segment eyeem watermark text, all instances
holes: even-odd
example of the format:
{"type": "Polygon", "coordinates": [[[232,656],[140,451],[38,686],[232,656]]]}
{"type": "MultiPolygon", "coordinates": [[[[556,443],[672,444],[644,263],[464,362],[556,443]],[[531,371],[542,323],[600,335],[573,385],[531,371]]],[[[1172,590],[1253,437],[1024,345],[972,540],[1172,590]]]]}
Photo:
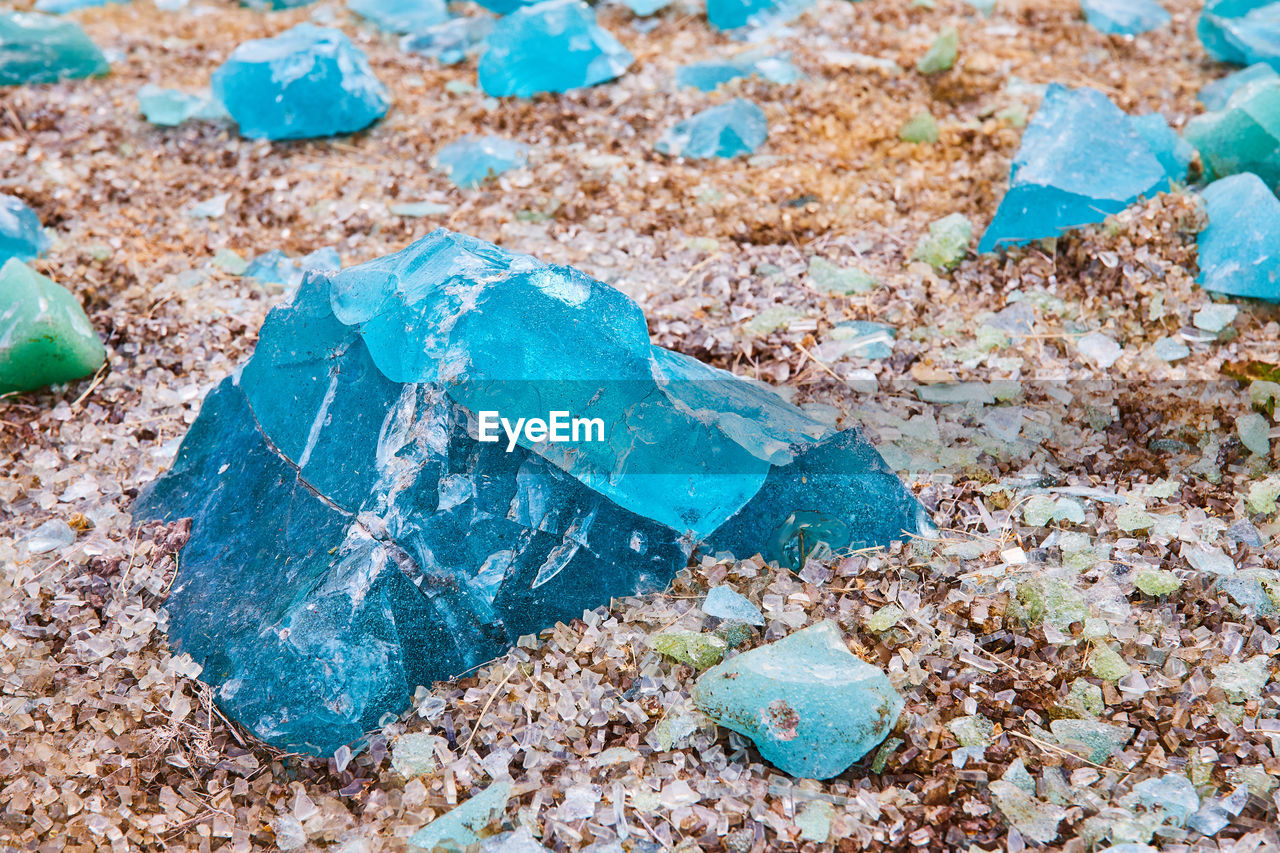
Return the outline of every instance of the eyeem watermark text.
{"type": "Polygon", "coordinates": [[[514,422],[495,411],[483,410],[478,412],[479,421],[478,440],[482,442],[500,442],[499,428],[507,439],[506,452],[512,452],[522,436],[529,446],[545,442],[554,443],[603,442],[605,438],[605,427],[603,419],[573,417],[569,411],[553,411],[548,413],[548,418],[520,418],[514,422]]]}

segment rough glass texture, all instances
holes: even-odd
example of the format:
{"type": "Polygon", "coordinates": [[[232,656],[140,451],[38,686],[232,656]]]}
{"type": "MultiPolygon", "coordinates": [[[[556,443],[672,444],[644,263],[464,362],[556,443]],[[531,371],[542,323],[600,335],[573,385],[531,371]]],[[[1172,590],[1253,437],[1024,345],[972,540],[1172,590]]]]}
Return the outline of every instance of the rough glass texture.
{"type": "Polygon", "coordinates": [[[630,65],[634,58],[615,37],[597,24],[594,10],[581,0],[545,0],[534,5],[522,7],[497,21],[487,40],[487,47],[478,64],[479,85],[488,95],[529,97],[543,92],[562,92],[598,84],[619,77],[630,65]]]}
{"type": "Polygon", "coordinates": [[[1259,80],[1268,80],[1280,83],[1280,75],[1271,66],[1264,63],[1256,63],[1246,68],[1232,73],[1202,88],[1197,97],[1208,111],[1217,111],[1225,107],[1230,97],[1243,86],[1259,80]]]}
{"type": "Polygon", "coordinates": [[[767,119],[760,107],[743,99],[735,99],[723,104],[706,109],[683,121],[679,122],[665,132],[654,146],[660,153],[691,158],[725,158],[752,153],[767,139],[767,119]]]}
{"type": "Polygon", "coordinates": [[[70,381],[92,374],[104,361],[105,351],[77,300],[64,288],[14,258],[0,267],[0,394],[32,390],[51,384],[70,381]]]}
{"type": "Polygon", "coordinates": [[[400,252],[332,275],[311,274],[293,301],[268,315],[251,361],[209,394],[171,469],[139,499],[137,518],[194,519],[168,605],[174,644],[201,663],[222,707],[261,738],[284,748],[326,753],[376,727],[384,714],[402,711],[416,686],[451,677],[499,654],[518,638],[627,594],[660,588],[683,566],[695,542],[748,555],[763,551],[795,567],[816,549],[880,544],[927,526],[924,511],[857,431],[834,433],[764,387],[650,344],[644,315],[630,298],[568,267],[551,266],[440,229],[400,252]],[[496,410],[510,422],[559,410],[607,424],[593,442],[555,443],[529,433],[510,443],[480,441],[479,411],[496,410]]]}
{"type": "Polygon", "coordinates": [[[1215,181],[1202,192],[1208,224],[1198,236],[1199,268],[1198,282],[1207,290],[1224,294],[1280,302],[1280,201],[1256,174],[1242,173],[1215,181]]]}
{"type": "Polygon", "coordinates": [[[1027,127],[1011,170],[1010,187],[977,248],[981,253],[1046,237],[1055,237],[1072,228],[1100,222],[1142,197],[1169,189],[1171,179],[1182,180],[1186,174],[1170,174],[1160,158],[1170,152],[1154,150],[1148,139],[1152,130],[1123,112],[1098,91],[1088,88],[1070,89],[1054,84],[1048,88],[1042,104],[1027,127]]]}
{"type": "Polygon", "coordinates": [[[1121,35],[1134,35],[1150,31],[1164,26],[1170,22],[1172,16],[1156,0],[1082,0],[1082,6],[1087,22],[1102,33],[1121,35]]]}
{"type": "Polygon", "coordinates": [[[523,166],[528,162],[529,145],[495,136],[476,136],[468,135],[444,147],[435,155],[435,166],[459,187],[468,189],[477,187],[489,178],[523,166]]]}
{"type": "Polygon", "coordinates": [[[703,61],[678,68],[676,72],[677,85],[691,87],[704,91],[713,91],[720,85],[731,80],[756,75],[775,83],[784,84],[795,82],[803,76],[791,62],[788,54],[769,55],[753,49],[730,59],[703,61]]]}
{"type": "Polygon", "coordinates": [[[429,27],[443,23],[450,18],[444,0],[348,0],[347,5],[349,9],[375,24],[379,28],[390,32],[399,33],[417,32],[429,27]]]}
{"type": "Polygon", "coordinates": [[[733,30],[748,26],[756,26],[787,21],[796,17],[811,5],[812,0],[707,0],[707,19],[713,27],[722,30],[733,30]]]}
{"type": "Polygon", "coordinates": [[[102,75],[109,73],[109,65],[99,49],[76,23],[46,14],[0,11],[0,85],[17,85],[27,83],[45,83],[102,75]]]}
{"type": "Polygon", "coordinates": [[[47,251],[50,242],[35,212],[23,200],[10,195],[0,194],[0,267],[12,257],[22,261],[28,261],[36,259],[47,251]]]}
{"type": "Polygon", "coordinates": [[[1184,131],[1185,139],[1199,151],[1207,178],[1222,177],[1242,172],[1253,172],[1272,188],[1280,186],[1280,84],[1275,80],[1260,79],[1245,84],[1232,93],[1221,110],[1192,117],[1184,131]]]}
{"type": "Polygon", "coordinates": [[[773,643],[743,653],[707,671],[697,680],[692,697],[701,711],[716,722],[752,739],[763,757],[789,775],[823,780],[840,774],[886,738],[905,704],[883,671],[851,654],[836,623],[827,620],[773,643]]]}
{"type": "Polygon", "coordinates": [[[359,131],[385,114],[389,104],[389,93],[372,71],[364,54],[339,30],[302,23],[272,38],[249,41],[239,46],[212,76],[213,91],[247,137],[278,140],[327,136],[359,131]]]}
{"type": "Polygon", "coordinates": [[[1207,53],[1214,59],[1241,65],[1263,62],[1280,71],[1280,3],[1255,0],[1222,0],[1206,3],[1197,27],[1197,32],[1207,53]]]}
{"type": "Polygon", "coordinates": [[[223,105],[209,93],[193,94],[170,88],[162,88],[153,84],[145,84],[137,93],[140,110],[149,123],[164,127],[177,126],[189,120],[217,120],[229,117],[223,105]]]}

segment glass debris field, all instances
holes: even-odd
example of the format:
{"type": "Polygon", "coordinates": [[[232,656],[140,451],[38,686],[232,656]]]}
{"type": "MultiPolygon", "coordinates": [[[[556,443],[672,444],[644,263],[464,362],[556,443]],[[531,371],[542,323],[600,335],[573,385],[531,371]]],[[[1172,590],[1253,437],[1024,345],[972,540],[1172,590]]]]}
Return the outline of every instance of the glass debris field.
{"type": "Polygon", "coordinates": [[[349,0],[20,0],[0,14],[0,848],[24,850],[1154,850],[1254,851],[1280,848],[1280,564],[1280,347],[1277,4],[1176,0],[604,0],[349,0]],[[560,441],[544,425],[554,412],[600,424],[599,438],[560,441]],[[511,442],[482,440],[484,412],[528,426],[511,442]]]}

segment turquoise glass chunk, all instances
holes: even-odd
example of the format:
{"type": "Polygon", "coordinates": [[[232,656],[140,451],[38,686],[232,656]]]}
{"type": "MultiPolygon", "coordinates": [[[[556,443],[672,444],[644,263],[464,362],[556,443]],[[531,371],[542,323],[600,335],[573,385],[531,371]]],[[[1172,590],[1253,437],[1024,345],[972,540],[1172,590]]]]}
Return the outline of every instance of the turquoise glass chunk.
{"type": "Polygon", "coordinates": [[[1184,128],[1184,138],[1199,151],[1207,178],[1222,177],[1242,172],[1252,172],[1273,188],[1280,185],[1280,80],[1259,79],[1245,84],[1232,93],[1221,110],[1193,117],[1184,128]]]}
{"type": "Polygon", "coordinates": [[[282,285],[288,288],[298,288],[307,271],[335,272],[341,269],[341,259],[335,248],[324,247],[295,260],[282,251],[277,249],[268,251],[250,261],[243,273],[244,277],[256,279],[262,284],[282,285]]]}
{"type": "Polygon", "coordinates": [[[27,204],[17,197],[0,193],[0,267],[12,257],[24,262],[33,260],[43,255],[50,245],[50,241],[37,215],[27,204]]]}
{"type": "Polygon", "coordinates": [[[230,118],[223,105],[209,93],[201,94],[191,94],[176,89],[162,88],[153,84],[145,84],[137,93],[139,108],[148,122],[155,125],[165,127],[177,126],[189,120],[217,120],[230,118]]]}
{"type": "Polygon", "coordinates": [[[581,0],[545,0],[539,3],[519,8],[497,21],[486,40],[487,48],[479,62],[478,75],[481,88],[489,95],[530,97],[543,92],[562,92],[598,84],[619,77],[632,63],[633,57],[615,37],[597,24],[594,10],[581,0]]]}
{"type": "Polygon", "coordinates": [[[750,51],[730,59],[704,61],[678,68],[676,74],[677,85],[691,87],[704,91],[713,91],[721,84],[734,79],[756,75],[775,83],[786,84],[798,81],[803,76],[791,62],[787,53],[774,56],[762,54],[758,51],[750,51]]]}
{"type": "Polygon", "coordinates": [[[1152,113],[1130,117],[1130,124],[1147,143],[1149,148],[1172,181],[1181,181],[1185,178],[1196,152],[1194,147],[1175,133],[1163,116],[1157,113],[1152,113]]]}
{"type": "Polygon", "coordinates": [[[1250,173],[1242,173],[1215,181],[1201,192],[1209,225],[1198,235],[1199,267],[1198,281],[1207,291],[1280,303],[1280,202],[1262,180],[1250,173]]]}
{"type": "Polygon", "coordinates": [[[318,137],[359,131],[385,114],[389,104],[389,93],[373,73],[364,54],[339,30],[302,23],[272,38],[242,43],[212,75],[213,93],[225,106],[245,137],[277,140],[318,137]]]}
{"type": "Polygon", "coordinates": [[[444,0],[348,0],[347,5],[349,9],[375,24],[378,28],[395,33],[407,33],[418,32],[432,26],[439,25],[450,18],[444,0]]]}
{"type": "Polygon", "coordinates": [[[1280,73],[1265,63],[1256,63],[1246,68],[1232,73],[1202,88],[1197,97],[1208,111],[1218,111],[1225,107],[1230,97],[1243,86],[1259,80],[1268,80],[1280,83],[1280,73]]]}
{"type": "Polygon", "coordinates": [[[622,0],[625,6],[638,16],[645,17],[653,15],[670,5],[673,0],[622,0]]]}
{"type": "Polygon", "coordinates": [[[194,519],[168,605],[172,641],[200,663],[222,709],[270,744],[315,753],[331,752],[404,709],[416,687],[454,676],[501,653],[518,638],[606,603],[613,597],[660,589],[683,567],[698,541],[746,555],[769,552],[793,566],[811,553],[885,542],[929,528],[921,507],[857,431],[834,432],[767,388],[652,344],[640,308],[620,292],[569,267],[554,266],[440,229],[399,252],[337,273],[308,272],[292,302],[269,313],[250,362],[210,393],[171,470],[149,487],[134,509],[137,518],[194,519]],[[556,437],[556,411],[579,423],[556,437]],[[519,425],[544,418],[542,432],[519,425]]]}
{"type": "Polygon", "coordinates": [[[718,30],[734,30],[749,26],[755,27],[784,22],[793,19],[802,13],[812,4],[812,0],[708,0],[706,9],[709,23],[718,30]]]}
{"type": "Polygon", "coordinates": [[[522,143],[494,136],[479,137],[468,135],[443,147],[434,158],[437,169],[449,177],[457,187],[468,189],[478,187],[487,179],[526,165],[530,148],[522,143]]]}
{"type": "Polygon", "coordinates": [[[535,4],[541,0],[476,0],[481,6],[499,15],[507,15],[523,7],[535,4]]]}
{"type": "Polygon", "coordinates": [[[17,85],[27,83],[48,83],[68,79],[105,75],[111,70],[103,54],[75,22],[39,13],[0,11],[0,85],[17,85]]]}
{"type": "Polygon", "coordinates": [[[884,740],[894,726],[905,704],[883,671],[851,654],[836,623],[825,621],[770,644],[743,653],[706,671],[696,682],[692,696],[699,709],[716,722],[753,740],[763,757],[789,775],[823,780],[838,775],[884,740]]]}
{"type": "Polygon", "coordinates": [[[464,61],[469,54],[479,49],[492,29],[493,21],[487,17],[459,17],[403,36],[400,45],[402,50],[434,59],[445,65],[455,64],[464,61]]]}
{"type": "Polygon", "coordinates": [[[1082,6],[1086,19],[1091,26],[1103,33],[1121,35],[1135,35],[1157,29],[1168,24],[1172,17],[1156,0],[1082,0],[1082,6]]]}
{"type": "Polygon", "coordinates": [[[1215,59],[1236,64],[1245,65],[1263,62],[1280,71],[1280,3],[1255,0],[1221,0],[1206,3],[1197,27],[1197,32],[1207,53],[1215,59]]]}
{"type": "Polygon", "coordinates": [[[764,112],[756,105],[743,99],[734,99],[724,104],[709,108],[675,125],[663,134],[654,148],[661,153],[692,158],[726,158],[754,152],[767,139],[767,121],[764,112]]]}
{"type": "Polygon", "coordinates": [[[81,9],[104,6],[110,3],[125,3],[129,0],[37,0],[33,7],[35,11],[53,14],[63,14],[81,9]]]}
{"type": "Polygon", "coordinates": [[[988,252],[1042,238],[1055,237],[1072,228],[1102,221],[1142,197],[1169,190],[1171,180],[1185,180],[1185,168],[1177,169],[1184,152],[1146,118],[1135,119],[1125,114],[1100,92],[1088,88],[1070,89],[1054,84],[1049,87],[1041,105],[1027,127],[1011,169],[1010,187],[980,242],[978,252],[988,252]]]}

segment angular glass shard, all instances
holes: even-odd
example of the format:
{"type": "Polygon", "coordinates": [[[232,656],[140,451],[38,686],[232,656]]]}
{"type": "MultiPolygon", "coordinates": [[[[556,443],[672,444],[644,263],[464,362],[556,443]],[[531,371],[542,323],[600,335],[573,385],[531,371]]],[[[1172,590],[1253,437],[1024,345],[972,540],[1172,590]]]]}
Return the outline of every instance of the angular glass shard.
{"type": "Polygon", "coordinates": [[[1186,125],[1183,136],[1200,152],[1207,178],[1222,177],[1238,173],[1253,172],[1272,188],[1280,184],[1280,83],[1273,79],[1261,79],[1242,85],[1230,96],[1221,110],[1193,117],[1186,125]]]}
{"type": "Polygon", "coordinates": [[[761,627],[765,625],[765,618],[758,608],[746,597],[727,586],[722,585],[711,588],[702,605],[702,610],[709,615],[728,621],[736,621],[761,627]]]}
{"type": "Polygon", "coordinates": [[[24,262],[36,259],[47,251],[50,241],[34,211],[24,202],[15,196],[0,194],[0,267],[12,257],[24,262]]]}
{"type": "Polygon", "coordinates": [[[821,361],[829,363],[850,357],[872,359],[881,359],[891,357],[897,330],[892,325],[866,321],[847,321],[836,324],[817,347],[815,353],[821,361]]]}
{"type": "Polygon", "coordinates": [[[1270,0],[1211,0],[1206,4],[1196,30],[1211,57],[1226,62],[1243,65],[1263,62],[1280,71],[1280,4],[1270,0]]]}
{"type": "Polygon", "coordinates": [[[281,250],[271,250],[253,259],[244,269],[242,274],[246,277],[255,279],[263,284],[282,285],[289,290],[300,285],[307,271],[335,272],[341,268],[341,258],[333,247],[324,247],[310,253],[295,261],[281,250]]]}
{"type": "Polygon", "coordinates": [[[1232,73],[1203,87],[1197,97],[1208,111],[1218,111],[1225,107],[1230,97],[1243,86],[1259,80],[1268,80],[1280,83],[1280,74],[1268,64],[1256,63],[1247,68],[1232,73]]]}
{"type": "Polygon", "coordinates": [[[598,84],[618,77],[630,66],[634,58],[615,37],[597,24],[595,12],[583,0],[544,0],[533,5],[519,8],[497,22],[486,40],[487,48],[479,61],[478,74],[480,86],[488,95],[529,97],[544,92],[562,92],[598,84]]]}
{"type": "Polygon", "coordinates": [[[798,16],[812,4],[812,0],[707,0],[707,14],[709,23],[714,27],[721,30],[733,30],[749,26],[756,27],[785,22],[798,16]]]}
{"type": "Polygon", "coordinates": [[[64,288],[32,270],[17,259],[9,259],[0,269],[0,334],[0,394],[38,389],[46,385],[70,381],[92,374],[105,360],[105,351],[76,298],[64,288]]]}
{"type": "Polygon", "coordinates": [[[721,84],[734,79],[756,75],[775,83],[784,84],[791,83],[801,79],[802,75],[790,61],[788,54],[768,55],[757,49],[745,52],[730,59],[704,61],[678,68],[676,72],[677,85],[691,87],[704,91],[713,91],[721,84]]]}
{"type": "Polygon", "coordinates": [[[1130,117],[1130,125],[1146,142],[1172,181],[1181,181],[1185,178],[1196,152],[1194,147],[1175,133],[1163,116],[1157,113],[1152,113],[1130,117]]]}
{"type": "Polygon", "coordinates": [[[1134,35],[1150,31],[1166,25],[1171,20],[1171,16],[1156,0],[1082,0],[1082,6],[1087,22],[1101,33],[1123,35],[1134,35]]]}
{"type": "Polygon", "coordinates": [[[916,67],[919,72],[926,75],[937,73],[951,69],[954,65],[958,55],[959,41],[959,33],[954,27],[948,26],[943,29],[935,39],[928,50],[917,63],[916,67]]]}
{"type": "Polygon", "coordinates": [[[692,158],[732,157],[753,152],[767,139],[767,122],[764,112],[756,105],[743,99],[736,99],[702,111],[668,129],[654,146],[661,153],[692,158]]]}
{"type": "Polygon", "coordinates": [[[1198,235],[1199,267],[1198,283],[1207,290],[1228,295],[1280,302],[1280,202],[1259,177],[1250,173],[1242,173],[1215,181],[1202,192],[1208,224],[1198,235]]]}
{"type": "Polygon", "coordinates": [[[513,782],[504,779],[496,781],[483,791],[433,821],[409,839],[410,847],[433,851],[463,851],[472,849],[481,842],[480,833],[484,831],[488,824],[502,813],[513,792],[513,782]]]}
{"type": "Polygon", "coordinates": [[[153,84],[145,84],[137,93],[139,108],[148,122],[158,126],[177,126],[191,119],[212,120],[230,118],[225,108],[211,93],[191,94],[175,89],[162,88],[153,84]]]}
{"type": "Polygon", "coordinates": [[[1169,190],[1171,180],[1183,180],[1186,172],[1170,175],[1162,158],[1175,163],[1176,153],[1154,149],[1148,140],[1153,128],[1124,114],[1100,92],[1086,88],[1072,90],[1053,83],[1048,89],[1042,104],[1027,127],[1011,170],[1010,187],[977,248],[982,253],[1043,238],[1055,237],[1072,228],[1101,221],[1142,197],[1169,190]]]}
{"type": "Polygon", "coordinates": [[[671,628],[650,636],[648,642],[659,653],[699,670],[703,670],[721,661],[727,646],[726,641],[716,635],[683,629],[671,628]]]}
{"type": "Polygon", "coordinates": [[[912,253],[912,258],[929,264],[937,270],[944,271],[953,269],[963,261],[968,252],[973,230],[970,220],[961,213],[953,213],[930,224],[928,235],[921,238],[912,253]]]}
{"type": "Polygon", "coordinates": [[[329,753],[405,707],[415,687],[452,676],[497,655],[517,638],[623,595],[661,588],[684,566],[693,543],[714,533],[744,554],[775,553],[790,563],[815,549],[883,543],[924,528],[923,510],[858,432],[835,433],[761,386],[650,344],[645,317],[625,295],[568,267],[550,266],[441,229],[396,254],[330,276],[311,273],[292,302],[268,315],[251,361],[209,395],[172,468],[139,499],[137,517],[195,519],[168,605],[173,643],[201,663],[222,707],[264,740],[292,749],[329,753]],[[588,425],[585,439],[564,440],[509,426],[560,411],[588,425]]]}
{"type": "Polygon", "coordinates": [[[1169,773],[1161,777],[1153,777],[1140,782],[1132,789],[1140,803],[1149,809],[1159,809],[1177,826],[1183,825],[1200,807],[1200,801],[1193,783],[1184,775],[1176,773],[1169,773]]]}
{"type": "Polygon", "coordinates": [[[53,14],[63,14],[80,9],[103,6],[109,3],[125,3],[129,0],[37,0],[33,7],[35,11],[53,14]]]}
{"type": "Polygon", "coordinates": [[[487,179],[526,165],[530,148],[525,144],[495,136],[482,136],[467,135],[441,148],[434,158],[435,168],[450,178],[456,186],[466,189],[478,187],[487,179]]]}
{"type": "Polygon", "coordinates": [[[705,672],[694,685],[693,700],[710,719],[753,740],[764,758],[785,772],[803,778],[826,779],[838,775],[880,743],[893,728],[905,703],[882,671],[851,654],[836,623],[827,620],[768,645],[747,651],[705,672]]]}
{"type": "Polygon", "coordinates": [[[542,0],[477,0],[481,6],[499,15],[508,15],[517,10],[526,6],[533,5],[542,0]]]}
{"type": "Polygon", "coordinates": [[[328,136],[359,131],[384,115],[390,102],[387,90],[374,75],[365,56],[340,30],[302,23],[272,38],[249,41],[240,45],[212,75],[213,94],[223,103],[245,137],[279,140],[328,136]]]}
{"type": "Polygon", "coordinates": [[[634,14],[640,17],[647,17],[655,14],[670,5],[673,0],[622,0],[623,5],[630,9],[634,14]]]}
{"type": "Polygon", "coordinates": [[[396,33],[413,33],[443,23],[450,18],[444,0],[346,0],[349,9],[384,30],[396,33]]]}
{"type": "Polygon", "coordinates": [[[919,144],[930,144],[939,141],[940,134],[938,122],[928,110],[923,110],[912,117],[899,131],[899,138],[904,141],[919,144]]]}
{"type": "Polygon", "coordinates": [[[434,59],[442,64],[449,65],[464,61],[469,54],[479,49],[493,28],[493,19],[486,17],[460,17],[407,34],[401,39],[400,46],[402,50],[434,59]]]}
{"type": "Polygon", "coordinates": [[[62,80],[105,75],[111,70],[103,54],[75,22],[39,13],[0,11],[0,86],[30,83],[48,83],[62,80]]]}

